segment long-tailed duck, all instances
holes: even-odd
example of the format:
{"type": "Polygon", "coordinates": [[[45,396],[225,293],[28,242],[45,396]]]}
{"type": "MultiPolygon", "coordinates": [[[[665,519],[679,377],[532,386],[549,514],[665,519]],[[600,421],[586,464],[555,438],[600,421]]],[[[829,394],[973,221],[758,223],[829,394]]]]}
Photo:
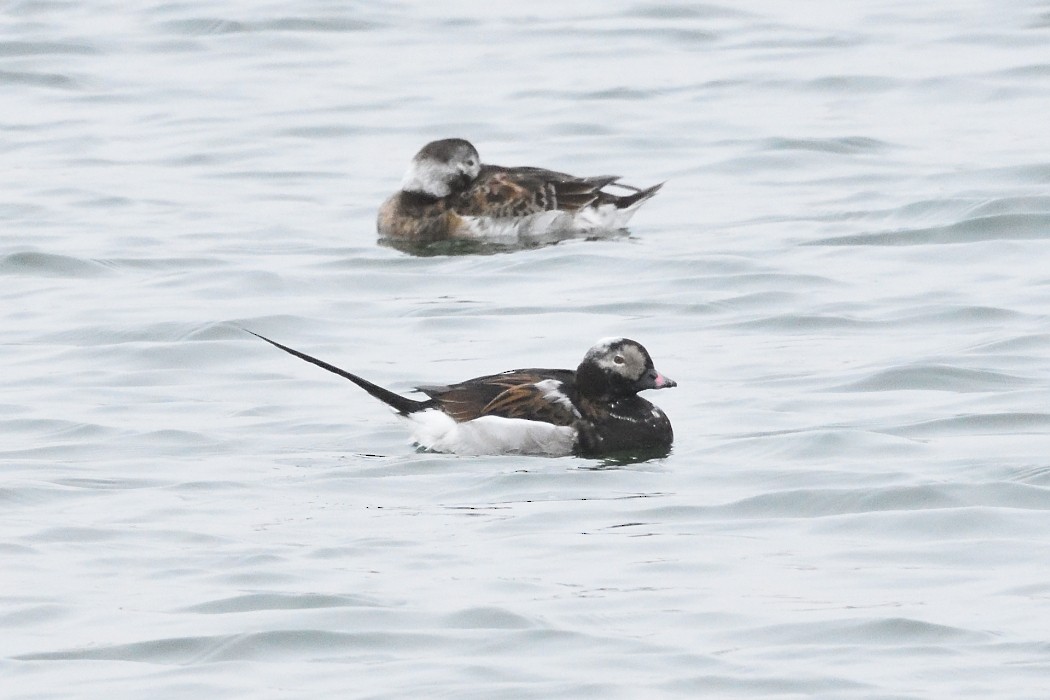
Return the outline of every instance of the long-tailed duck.
{"type": "Polygon", "coordinates": [[[627,454],[666,455],[672,445],[673,433],[669,418],[656,406],[637,395],[641,390],[674,387],[676,382],[658,373],[646,349],[636,341],[618,337],[602,340],[589,349],[577,369],[521,369],[476,378],[455,384],[417,387],[428,399],[422,400],[409,399],[330,364],[265,337],[252,333],[270,344],[301,359],[346,378],[395,410],[411,424],[413,441],[427,450],[460,454],[524,454],[599,457],[627,454]]]}
{"type": "Polygon", "coordinates": [[[641,204],[656,194],[663,183],[642,189],[619,183],[619,176],[580,177],[535,167],[505,167],[483,164],[474,146],[464,139],[452,138],[427,143],[414,157],[401,184],[401,189],[382,204],[378,212],[377,227],[380,238],[424,243],[457,239],[466,239],[499,242],[518,242],[622,229],[641,204]],[[605,190],[609,187],[620,187],[626,194],[614,194],[605,190]]]}

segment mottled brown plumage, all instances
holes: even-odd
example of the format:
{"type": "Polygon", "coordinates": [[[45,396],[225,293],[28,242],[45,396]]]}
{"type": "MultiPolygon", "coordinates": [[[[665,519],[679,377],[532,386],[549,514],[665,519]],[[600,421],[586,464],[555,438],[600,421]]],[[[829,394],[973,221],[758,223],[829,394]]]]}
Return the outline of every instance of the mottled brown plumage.
{"type": "Polygon", "coordinates": [[[616,176],[580,177],[536,167],[506,167],[481,164],[476,150],[467,140],[447,139],[427,144],[413,159],[400,190],[381,204],[377,219],[378,233],[384,238],[424,242],[440,241],[460,238],[482,240],[491,237],[539,236],[553,232],[573,233],[622,228],[640,204],[657,193],[662,184],[643,189],[620,184],[616,176]],[[627,194],[615,194],[604,189],[611,186],[625,190],[627,194]]]}
{"type": "Polygon", "coordinates": [[[417,193],[400,191],[392,196],[382,204],[378,212],[377,225],[379,233],[388,238],[422,242],[444,241],[454,237],[453,232],[465,229],[461,217],[449,208],[451,202],[445,199],[424,198],[417,193]]]}

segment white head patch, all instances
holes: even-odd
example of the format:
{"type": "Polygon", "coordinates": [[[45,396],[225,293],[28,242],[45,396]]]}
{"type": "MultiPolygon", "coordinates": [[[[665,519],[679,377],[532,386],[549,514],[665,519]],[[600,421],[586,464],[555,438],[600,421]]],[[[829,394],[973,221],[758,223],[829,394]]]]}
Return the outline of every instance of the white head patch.
{"type": "Polygon", "coordinates": [[[474,181],[481,169],[480,159],[475,148],[467,141],[460,139],[448,139],[429,143],[413,158],[402,180],[401,191],[422,193],[437,198],[445,197],[451,194],[454,184],[458,181],[474,181]]]}
{"type": "Polygon", "coordinates": [[[598,366],[612,373],[634,380],[640,378],[647,370],[647,360],[644,352],[636,342],[619,337],[602,339],[588,351],[585,359],[590,359],[598,366]]]}

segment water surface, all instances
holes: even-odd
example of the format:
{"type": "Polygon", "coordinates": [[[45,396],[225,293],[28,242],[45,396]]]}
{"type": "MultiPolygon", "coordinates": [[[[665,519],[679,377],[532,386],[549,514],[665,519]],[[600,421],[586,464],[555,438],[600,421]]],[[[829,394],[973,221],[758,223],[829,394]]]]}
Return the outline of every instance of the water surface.
{"type": "Polygon", "coordinates": [[[1043,3],[696,4],[579,2],[568,6],[455,3],[65,3],[42,0],[7,4],[0,34],[0,326],[0,459],[4,574],[0,579],[0,665],[7,697],[574,697],[1043,697],[1047,683],[1050,528],[1050,225],[1050,15],[1043,3]],[[522,366],[573,366],[599,336],[638,338],[680,387],[651,395],[673,420],[677,443],[669,458],[625,465],[579,460],[417,454],[392,416],[364,393],[241,332],[247,327],[399,390],[522,366]],[[422,143],[447,136],[469,137],[487,161],[669,184],[635,216],[629,235],[502,254],[412,256],[375,243],[374,214],[422,143]]]}

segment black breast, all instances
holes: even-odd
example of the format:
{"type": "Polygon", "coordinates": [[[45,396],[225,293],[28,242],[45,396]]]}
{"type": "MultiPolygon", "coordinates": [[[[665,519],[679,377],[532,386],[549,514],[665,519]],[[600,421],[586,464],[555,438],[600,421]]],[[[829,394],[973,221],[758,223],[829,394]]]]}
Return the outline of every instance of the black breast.
{"type": "Polygon", "coordinates": [[[659,408],[639,396],[629,396],[604,405],[598,405],[586,402],[580,407],[584,417],[579,421],[578,453],[586,457],[599,457],[627,453],[652,452],[666,454],[673,442],[673,431],[669,420],[659,408]]]}

